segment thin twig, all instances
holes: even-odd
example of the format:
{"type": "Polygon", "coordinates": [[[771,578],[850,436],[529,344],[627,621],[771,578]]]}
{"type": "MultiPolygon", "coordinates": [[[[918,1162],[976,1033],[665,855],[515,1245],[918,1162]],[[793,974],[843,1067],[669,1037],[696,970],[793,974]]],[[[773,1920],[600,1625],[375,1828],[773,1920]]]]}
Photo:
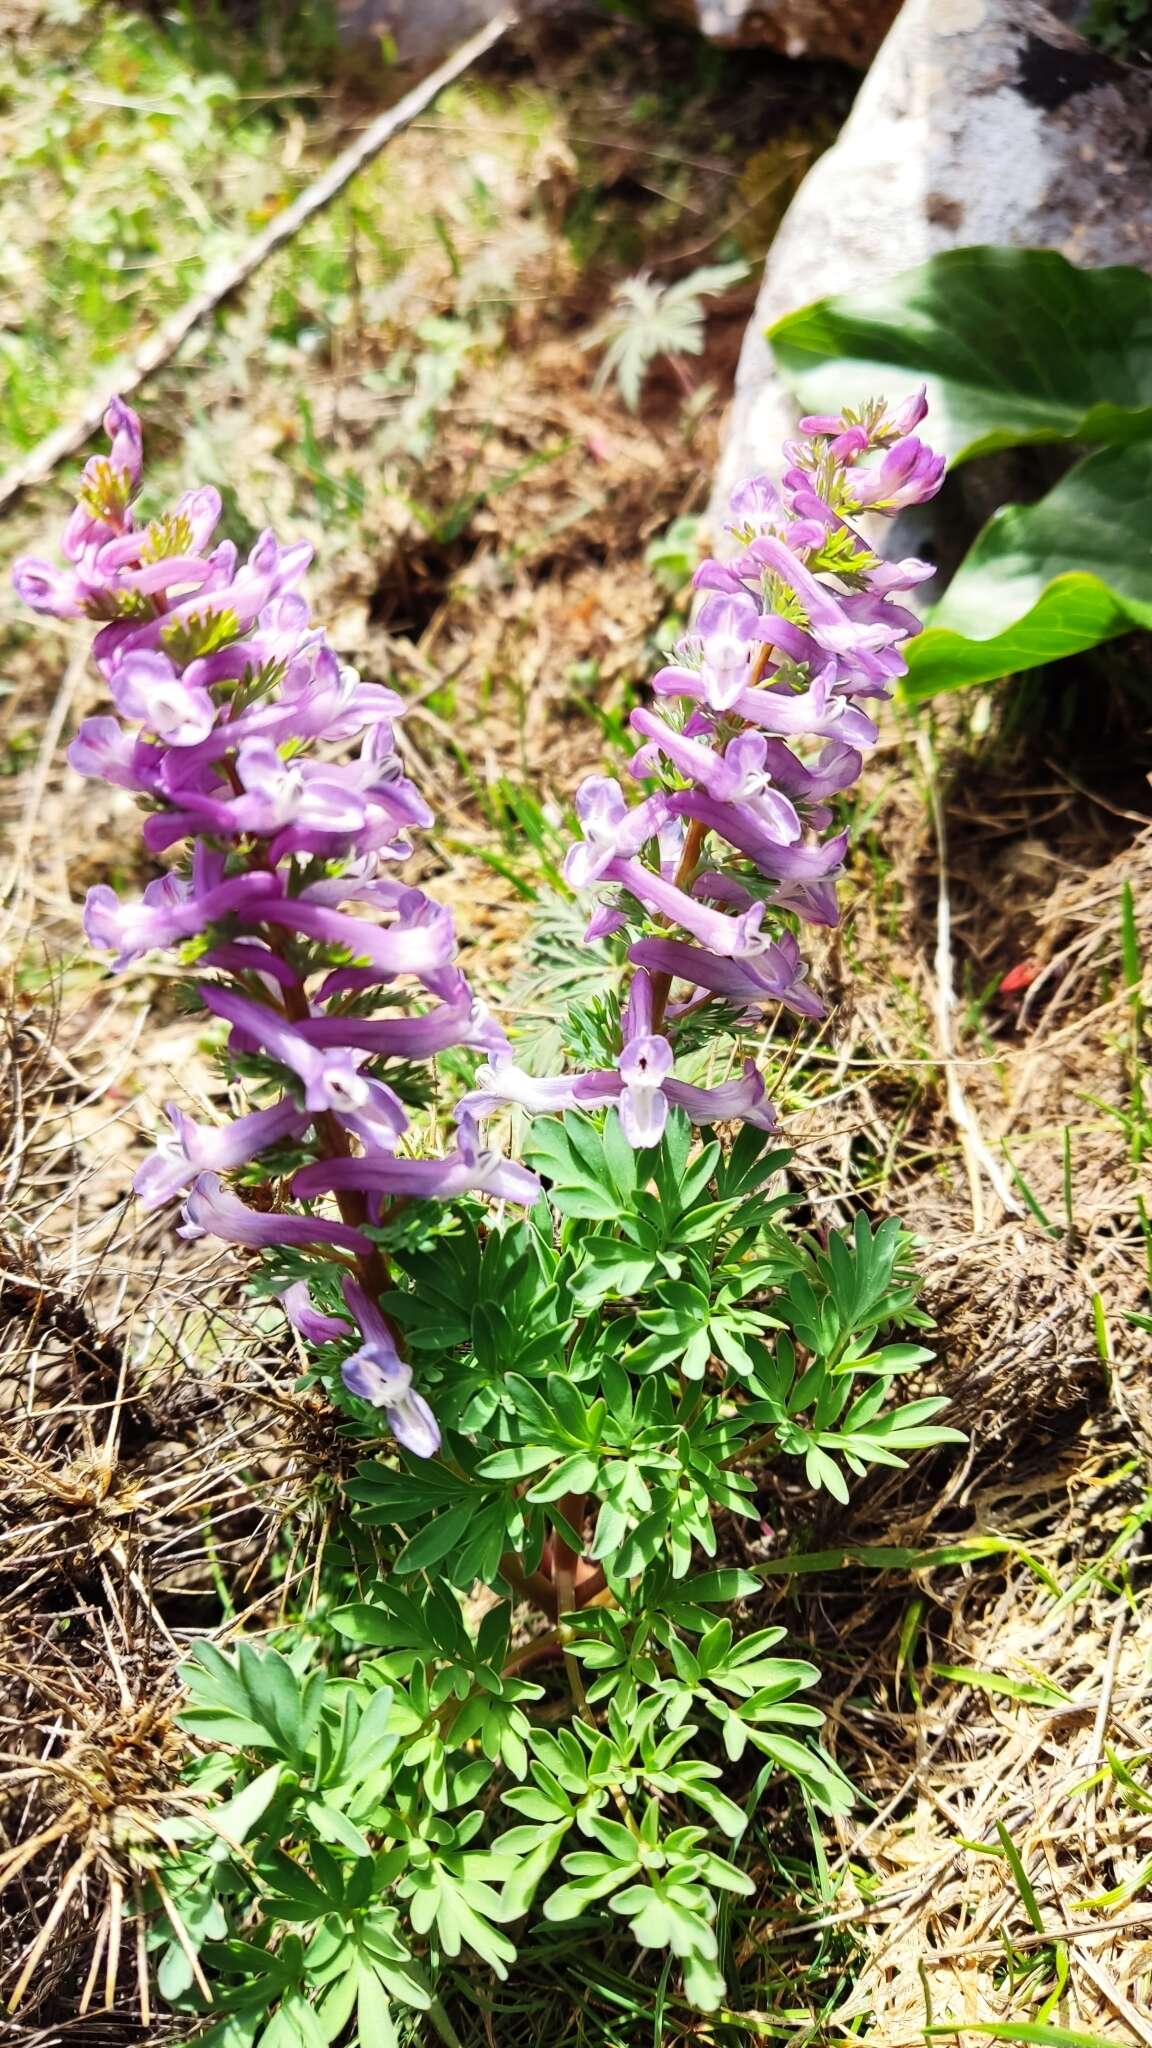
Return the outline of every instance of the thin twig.
{"type": "Polygon", "coordinates": [[[1106,2002],[1128,2024],[1136,2038],[1148,2048],[1152,2048],[1152,2025],[1099,1964],[1081,1950],[1079,1943],[1082,1937],[1077,1935],[1073,1942],[1076,1953],[1076,1967],[1086,1975],[1106,2002]]]}
{"type": "Polygon", "coordinates": [[[93,1859],[92,1851],[85,1851],[72,1864],[60,1887],[55,1903],[28,1954],[8,2002],[9,2013],[15,2013],[58,1924],[63,1917],[73,1894],[85,1870],[93,1859]]]}

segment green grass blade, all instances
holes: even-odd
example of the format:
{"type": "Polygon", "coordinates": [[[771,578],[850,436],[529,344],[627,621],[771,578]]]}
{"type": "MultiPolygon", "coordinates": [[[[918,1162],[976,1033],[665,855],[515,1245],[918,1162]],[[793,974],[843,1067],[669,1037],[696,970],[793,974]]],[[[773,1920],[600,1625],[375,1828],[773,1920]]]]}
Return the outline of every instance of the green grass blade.
{"type": "Polygon", "coordinates": [[[1030,1920],[1035,1931],[1041,1934],[1045,1933],[1044,1921],[1033,1887],[1025,1869],[1022,1857],[1003,1822],[998,1820],[996,1824],[997,1833],[1030,1920]]]}
{"type": "Polygon", "coordinates": [[[1116,2037],[1111,2038],[1044,2023],[1005,2021],[984,2022],[960,2021],[930,2025],[924,2030],[929,2037],[976,2035],[1004,2042],[1035,2044],[1035,2048],[1122,2048],[1116,2037]]]}
{"type": "Polygon", "coordinates": [[[930,1668],[930,1675],[935,1678],[972,1686],[988,1693],[1010,1698],[1024,1703],[1052,1707],[1068,1706],[1071,1698],[1054,1685],[1044,1682],[1033,1682],[1012,1679],[1001,1674],[965,1667],[932,1664],[930,1668]]]}

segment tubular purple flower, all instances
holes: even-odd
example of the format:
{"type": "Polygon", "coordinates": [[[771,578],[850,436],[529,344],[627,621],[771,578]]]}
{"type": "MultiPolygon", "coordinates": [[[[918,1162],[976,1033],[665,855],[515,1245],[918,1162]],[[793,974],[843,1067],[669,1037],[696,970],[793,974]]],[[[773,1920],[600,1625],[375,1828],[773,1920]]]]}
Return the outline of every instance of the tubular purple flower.
{"type": "Polygon", "coordinates": [[[143,459],[142,435],[138,415],[118,397],[113,397],[103,415],[103,426],[112,443],[106,461],[113,470],[122,474],[127,482],[129,495],[134,496],[140,488],[143,459]]]}
{"type": "Polygon", "coordinates": [[[76,577],[39,558],[28,556],[17,560],[12,573],[12,585],[21,602],[37,613],[62,618],[74,618],[82,615],[84,607],[76,577]]]}
{"type": "Polygon", "coordinates": [[[875,722],[845,697],[833,694],[834,673],[826,667],[813,679],[808,691],[790,692],[774,688],[750,688],[744,692],[736,708],[741,716],[773,736],[827,738],[858,749],[874,745],[879,733],[875,722]]]}
{"type": "Polygon", "coordinates": [[[803,985],[806,971],[795,936],[787,932],[754,957],[739,961],[723,958],[677,939],[647,938],[636,941],[628,955],[633,964],[722,996],[749,1012],[779,1003],[804,1016],[819,1018],[825,1008],[813,991],[803,985]]]}
{"type": "Polygon", "coordinates": [[[273,951],[263,940],[256,937],[223,942],[203,953],[198,962],[199,967],[216,967],[241,975],[258,975],[269,988],[301,993],[304,987],[301,978],[287,961],[273,951]]]}
{"type": "Polygon", "coordinates": [[[202,985],[198,991],[207,1008],[232,1024],[234,1049],[247,1051],[254,1048],[268,1054],[302,1083],[304,1107],[313,1114],[328,1111],[369,1143],[391,1151],[409,1126],[403,1106],[390,1087],[359,1072],[365,1055],[343,1047],[321,1048],[311,1045],[294,1024],[268,1005],[211,985],[202,985]]]}
{"type": "Polygon", "coordinates": [[[853,510],[871,509],[892,512],[929,500],[940,490],[946,466],[945,458],[937,454],[913,435],[895,442],[876,468],[856,470],[847,486],[853,510]]]}
{"type": "Polygon", "coordinates": [[[348,1324],[344,1319],[325,1314],[314,1307],[308,1282],[300,1280],[283,1289],[279,1298],[290,1323],[308,1342],[318,1345],[333,1341],[346,1341],[350,1333],[348,1324]]]}
{"type": "MultiPolygon", "coordinates": [[[[365,1018],[350,1014],[310,1017],[298,1025],[300,1035],[312,1044],[354,1046],[374,1055],[407,1059],[425,1059],[453,1046],[464,1045],[499,1056],[507,1051],[506,1034],[484,1005],[474,997],[465,977],[452,969],[454,985],[445,1000],[419,1017],[365,1018]]],[[[343,984],[345,976],[330,978],[343,984]]],[[[321,994],[330,992],[328,983],[321,994]]]]}
{"type": "Polygon", "coordinates": [[[480,1145],[472,1118],[466,1111],[459,1120],[457,1151],[442,1159],[414,1159],[399,1157],[348,1158],[320,1161],[300,1169],[293,1178],[293,1191],[307,1200],[320,1193],[352,1189],[386,1197],[449,1199],[456,1195],[472,1192],[489,1194],[495,1199],[530,1207],[540,1195],[539,1179],[527,1169],[480,1145]]]}
{"type": "Polygon", "coordinates": [[[671,1079],[674,1065],[674,1054],[668,1039],[661,1034],[636,1037],[624,1047],[616,1061],[622,1085],[618,1103],[621,1126],[628,1141],[635,1149],[648,1148],[658,1143],[664,1131],[669,1107],[667,1084],[671,1079]]]}
{"type": "Polygon", "coordinates": [[[691,790],[677,793],[669,800],[679,816],[695,819],[726,840],[754,863],[761,874],[776,880],[808,880],[831,873],[840,867],[847,845],[846,832],[815,846],[804,846],[793,841],[783,842],[776,838],[751,806],[733,803],[720,805],[708,796],[691,790]]]}
{"type": "Polygon", "coordinates": [[[133,1180],[134,1190],[146,1210],[161,1207],[184,1191],[199,1174],[208,1170],[221,1172],[243,1165],[274,1144],[302,1136],[311,1120],[287,1097],[270,1108],[245,1115],[220,1128],[196,1122],[173,1103],[165,1106],[173,1130],[159,1139],[154,1150],[138,1169],[133,1180]]]}
{"type": "Polygon", "coordinates": [[[208,692],[190,687],[163,653],[148,650],[128,651],[111,671],[108,684],[120,715],[152,732],[173,747],[191,746],[205,738],[215,724],[216,708],[208,692]]]}
{"type": "Polygon", "coordinates": [[[670,1104],[683,1110],[692,1123],[710,1125],[725,1122],[742,1121],[769,1132],[775,1132],[779,1128],[775,1110],[767,1095],[763,1078],[752,1059],[747,1058],[740,1076],[706,1089],[675,1081],[666,1082],[664,1092],[670,1104]]]}
{"type": "Polygon", "coordinates": [[[901,636],[897,623],[858,623],[848,613],[843,603],[807,569],[796,554],[781,541],[766,536],[754,544],[756,556],[762,565],[772,571],[803,604],[807,615],[807,631],[818,646],[828,653],[849,659],[863,656],[890,645],[901,636]]]}
{"type": "Polygon", "coordinates": [[[766,828],[785,842],[799,839],[803,828],[790,800],[772,789],[767,764],[769,742],[760,733],[744,732],[733,738],[721,752],[670,728],[656,713],[641,708],[632,712],[630,722],[634,729],[650,737],[651,746],[641,749],[632,763],[633,772],[645,775],[654,771],[655,756],[662,752],[681,776],[696,783],[710,796],[719,802],[742,802],[754,808],[766,828]]]}
{"type": "Polygon", "coordinates": [[[765,744],[764,769],[774,783],[800,803],[817,803],[852,786],[858,778],[862,767],[862,758],[857,749],[836,741],[825,744],[813,765],[804,764],[780,739],[766,739],[765,744]]]}
{"type": "Polygon", "coordinates": [[[69,763],[80,774],[128,789],[139,794],[153,794],[158,788],[162,750],[130,734],[113,717],[101,716],[84,719],[66,752],[69,763]]]}
{"type": "Polygon", "coordinates": [[[584,840],[571,848],[566,856],[564,876],[574,888],[584,888],[601,876],[612,859],[637,854],[646,842],[656,835],[669,814],[663,796],[650,798],[630,808],[618,781],[613,778],[594,776],[586,778],[577,792],[575,805],[584,840]]]}
{"type": "Polygon", "coordinates": [[[383,976],[410,974],[424,981],[452,964],[457,946],[451,913],[425,899],[429,915],[414,912],[385,930],[301,896],[293,898],[272,897],[260,907],[261,921],[286,928],[329,946],[344,948],[367,961],[383,976]]]}
{"type": "Polygon", "coordinates": [[[595,1097],[595,1089],[589,1091],[588,1084],[601,1078],[597,1075],[549,1077],[533,1076],[520,1067],[509,1054],[481,1064],[476,1073],[476,1087],[461,1098],[456,1110],[457,1117],[469,1116],[474,1119],[488,1116],[507,1106],[517,1105],[533,1113],[558,1113],[590,1102],[595,1097]]]}
{"type": "Polygon", "coordinates": [[[760,951],[767,942],[759,932],[765,906],[757,902],[738,916],[730,918],[716,912],[634,860],[621,860],[611,863],[605,878],[619,883],[649,910],[678,924],[707,947],[726,956],[740,958],[760,951]]]}
{"type": "Polygon", "coordinates": [[[210,1235],[229,1243],[250,1248],[333,1246],[359,1255],[371,1254],[371,1242],[361,1231],[322,1216],[257,1212],[223,1187],[216,1173],[200,1174],[184,1204],[180,1235],[191,1238],[210,1235]]]}
{"type": "Polygon", "coordinates": [[[634,1149],[646,1149],[660,1142],[666,1123],[669,1105],[667,1086],[674,1070],[674,1053],[668,1038],[653,1031],[653,1005],[650,978],[642,968],[633,977],[630,995],[622,1015],[623,1046],[616,1062],[621,1084],[618,1107],[622,1131],[634,1149]]]}
{"type": "Polygon", "coordinates": [[[239,875],[201,893],[190,883],[170,874],[148,885],[140,902],[122,904],[108,885],[95,885],[87,894],[83,923],[89,942],[99,950],[115,950],[114,971],[119,971],[147,952],[199,934],[215,922],[239,911],[255,911],[272,899],[277,886],[276,876],[259,873],[239,875]]]}
{"type": "Polygon", "coordinates": [[[440,1446],[440,1430],[428,1402],[412,1390],[412,1371],[400,1357],[391,1330],[379,1310],[358,1283],[347,1277],[342,1283],[345,1300],[363,1335],[364,1343],[344,1360],[341,1371],[345,1387],[354,1395],[384,1409],[387,1420],[398,1442],[419,1458],[434,1457],[440,1446]]]}
{"type": "Polygon", "coordinates": [[[713,711],[731,710],[752,678],[752,672],[760,651],[758,644],[759,609],[754,599],[742,589],[737,594],[713,593],[705,599],[698,613],[694,632],[676,644],[682,664],[659,670],[652,683],[663,694],[676,694],[675,685],[683,677],[713,711]]]}

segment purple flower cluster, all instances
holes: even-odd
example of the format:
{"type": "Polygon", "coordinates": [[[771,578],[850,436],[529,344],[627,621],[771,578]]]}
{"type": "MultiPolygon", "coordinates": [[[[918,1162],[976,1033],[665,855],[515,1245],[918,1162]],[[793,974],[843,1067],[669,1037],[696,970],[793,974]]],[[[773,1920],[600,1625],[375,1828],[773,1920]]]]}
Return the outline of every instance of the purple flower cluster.
{"type": "Polygon", "coordinates": [[[809,1018],[823,1013],[809,986],[792,921],[834,926],[847,834],[835,828],[831,799],[852,787],[878,730],[864,703],[885,696],[907,668],[902,649],[920,622],[895,600],[934,572],[923,561],[881,561],[850,521],[862,510],[889,514],[935,495],[945,462],[914,435],[927,407],[921,391],[889,415],[879,402],[851,415],[802,419],[779,488],[764,476],[742,483],[731,500],[731,556],[702,564],[695,581],[704,594],[691,630],[652,680],[655,702],[630,714],[641,744],[629,768],[648,793],[631,803],[616,780],[595,776],[584,782],[575,801],[583,838],[569,850],[564,873],[573,887],[602,892],[586,936],[628,931],[634,974],[615,1069],[549,1080],[532,1078],[504,1054],[482,1067],[467,1110],[483,1117],[512,1102],[536,1112],[616,1103],[626,1136],[636,1148],[657,1143],[672,1105],[702,1124],[740,1118],[771,1129],[772,1110],[754,1063],[719,1088],[693,1088],[673,1078],[679,1022],[719,997],[731,1023],[751,1023],[778,1004],[809,1018]]]}
{"type": "Polygon", "coordinates": [[[356,1342],[342,1369],[349,1390],[382,1408],[399,1440],[423,1457],[437,1449],[438,1433],[376,1301],[388,1276],[372,1230],[398,1200],[476,1192],[529,1204],[540,1190],[533,1174],[483,1147],[466,1111],[448,1157],[410,1157],[409,1116],[385,1063],[422,1061],[455,1044],[502,1058],[508,1043],[454,964],[456,941],[450,912],[393,872],[411,851],[409,833],[433,822],[394,747],[400,698],[339,662],[298,588],[312,550],[262,534],[243,563],[230,541],[212,542],[222,506],[210,486],[186,493],[171,510],[141,525],[132,512],[143,470],[139,420],[119,401],[105,415],[111,451],[88,462],[62,544],[66,566],[25,558],[14,570],[15,589],[35,611],[99,621],[93,654],[118,715],[85,719],[68,753],[75,769],[138,793],[148,810],[142,837],[153,856],[190,841],[190,855],[128,902],[104,884],[89,891],[86,935],[122,969],[154,948],[190,945],[204,1007],[228,1026],[228,1047],[271,1100],[217,1129],[168,1106],[171,1128],[136,1175],[136,1193],[150,1207],[184,1196],[183,1231],[245,1246],[318,1248],[346,1264],[346,1322],[311,1309],[306,1282],[289,1290],[289,1315],[321,1341],[356,1342]],[[294,1206],[252,1206],[219,1177],[259,1162],[264,1182],[287,1182],[294,1206]],[[340,1219],[312,1205],[333,1191],[340,1219]]]}

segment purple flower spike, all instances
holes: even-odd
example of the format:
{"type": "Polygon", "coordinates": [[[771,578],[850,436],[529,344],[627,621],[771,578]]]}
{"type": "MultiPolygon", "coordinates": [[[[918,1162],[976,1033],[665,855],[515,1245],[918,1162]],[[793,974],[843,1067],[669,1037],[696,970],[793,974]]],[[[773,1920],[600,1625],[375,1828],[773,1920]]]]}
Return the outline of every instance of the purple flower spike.
{"type": "Polygon", "coordinates": [[[630,714],[641,744],[630,765],[634,777],[664,785],[629,810],[616,783],[586,784],[578,804],[585,843],[569,851],[564,872],[573,887],[611,886],[624,900],[602,901],[588,928],[589,938],[635,923],[634,903],[663,928],[633,942],[634,996],[650,1006],[646,1025],[629,1003],[618,1069],[538,1084],[513,1067],[490,1071],[475,1100],[482,1114],[498,1099],[557,1109],[573,1095],[585,1108],[615,1099],[633,1142],[653,1142],[672,1103],[696,1120],[744,1118],[771,1130],[775,1117],[754,1066],[718,1090],[692,1089],[672,1076],[680,1020],[716,995],[736,1009],[725,1030],[780,1004],[807,1018],[823,1014],[785,917],[832,926],[837,922],[836,880],[848,845],[832,800],[852,786],[879,728],[861,700],[887,697],[906,667],[903,648],[920,627],[915,615],[892,600],[932,573],[926,563],[882,563],[850,522],[860,505],[889,513],[938,489],[944,462],[913,435],[927,408],[921,391],[891,411],[877,401],[850,415],[814,415],[800,423],[807,440],[788,442],[782,485],[759,476],[741,483],[732,496],[728,529],[739,550],[724,562],[704,562],[694,580],[706,592],[693,626],[652,680],[654,701],[630,714]],[[690,1000],[668,1004],[672,980],[688,983],[690,1000]],[[661,983],[658,1009],[647,976],[661,983]]]}

